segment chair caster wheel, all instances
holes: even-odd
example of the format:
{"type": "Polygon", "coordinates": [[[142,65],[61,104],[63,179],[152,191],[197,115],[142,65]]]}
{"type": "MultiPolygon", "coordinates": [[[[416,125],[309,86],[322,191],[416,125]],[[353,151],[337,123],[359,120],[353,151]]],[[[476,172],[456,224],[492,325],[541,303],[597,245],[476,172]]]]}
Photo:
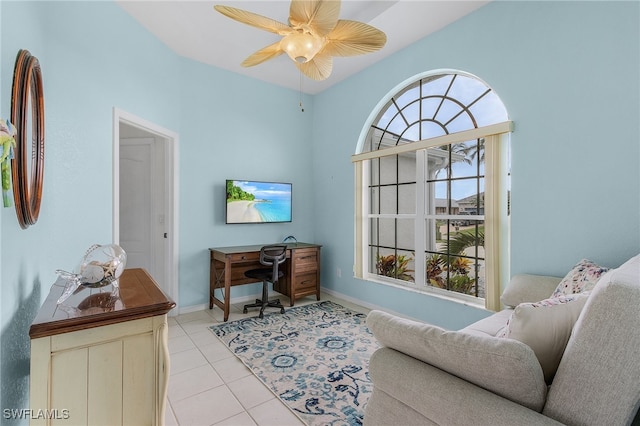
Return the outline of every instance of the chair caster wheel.
{"type": "Polygon", "coordinates": [[[246,315],[248,311],[245,307],[243,310],[244,315],[245,313],[246,315]]]}
{"type": "Polygon", "coordinates": [[[263,319],[263,315],[262,311],[259,315],[259,318],[262,319],[263,319]]]}
{"type": "Polygon", "coordinates": [[[285,309],[283,308],[281,308],[280,313],[283,314],[285,313],[285,309]]]}

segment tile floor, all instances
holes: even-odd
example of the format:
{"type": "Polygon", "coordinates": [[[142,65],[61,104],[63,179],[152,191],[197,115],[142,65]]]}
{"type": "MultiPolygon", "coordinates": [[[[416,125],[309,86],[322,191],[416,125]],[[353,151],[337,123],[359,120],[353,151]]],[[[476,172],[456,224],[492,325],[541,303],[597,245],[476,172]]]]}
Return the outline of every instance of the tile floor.
{"type": "MultiPolygon", "coordinates": [[[[207,327],[222,322],[222,310],[214,306],[213,309],[194,312],[169,318],[169,348],[171,359],[171,366],[165,417],[165,425],[198,426],[216,425],[243,426],[248,425],[273,426],[305,425],[261,382],[254,376],[207,327]]],[[[338,298],[322,293],[321,300],[330,300],[362,313],[368,313],[367,309],[338,298]]],[[[257,316],[258,310],[249,310],[248,314],[242,314],[243,304],[231,306],[229,321],[249,316],[257,316]]],[[[296,301],[296,306],[316,302],[315,296],[296,301]]],[[[289,304],[288,298],[278,295],[286,309],[289,304]]],[[[279,312],[273,308],[269,311],[279,312]]]]}

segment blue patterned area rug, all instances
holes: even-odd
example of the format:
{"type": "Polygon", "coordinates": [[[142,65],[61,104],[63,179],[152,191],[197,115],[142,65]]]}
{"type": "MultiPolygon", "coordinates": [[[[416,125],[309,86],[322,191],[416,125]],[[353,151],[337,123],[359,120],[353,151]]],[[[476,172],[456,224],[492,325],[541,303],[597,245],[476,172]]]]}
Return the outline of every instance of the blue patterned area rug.
{"type": "Polygon", "coordinates": [[[225,343],[238,358],[308,425],[362,425],[365,406],[372,391],[372,385],[368,372],[369,358],[379,345],[365,324],[366,315],[358,313],[330,301],[316,303],[287,309],[285,315],[278,312],[265,314],[264,319],[248,318],[209,327],[225,343]]]}

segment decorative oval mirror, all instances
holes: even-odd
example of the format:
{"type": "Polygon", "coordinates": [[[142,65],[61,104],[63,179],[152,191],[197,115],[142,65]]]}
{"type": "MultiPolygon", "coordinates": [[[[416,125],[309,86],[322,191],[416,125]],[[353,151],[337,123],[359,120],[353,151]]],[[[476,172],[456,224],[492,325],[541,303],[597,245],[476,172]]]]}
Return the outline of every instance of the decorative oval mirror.
{"type": "Polygon", "coordinates": [[[11,119],[17,129],[16,142],[14,157],[11,162],[14,200],[16,212],[19,224],[24,229],[36,223],[39,215],[41,201],[44,172],[44,100],[41,70],[38,59],[30,54],[28,50],[20,50],[17,56],[13,79],[11,111],[11,119]],[[28,155],[31,159],[30,165],[28,161],[28,155]],[[30,138],[32,143],[27,143],[30,138]]]}

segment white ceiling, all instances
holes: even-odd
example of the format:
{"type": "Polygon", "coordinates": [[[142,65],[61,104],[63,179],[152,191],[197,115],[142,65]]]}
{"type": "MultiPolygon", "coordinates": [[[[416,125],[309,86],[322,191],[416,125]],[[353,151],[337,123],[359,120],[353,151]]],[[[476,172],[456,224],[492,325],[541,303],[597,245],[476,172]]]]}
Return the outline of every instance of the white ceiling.
{"type": "MultiPolygon", "coordinates": [[[[248,68],[241,67],[240,63],[252,53],[278,40],[280,36],[231,20],[212,9],[215,4],[222,4],[250,11],[288,24],[289,2],[268,0],[261,1],[233,0],[210,1],[204,0],[190,1],[116,0],[119,5],[172,50],[182,56],[204,63],[288,88],[299,90],[301,84],[300,73],[286,54],[256,66],[248,68]]],[[[378,52],[360,56],[334,58],[333,72],[329,78],[323,81],[316,81],[303,77],[302,90],[309,94],[317,94],[389,55],[440,29],[486,4],[492,0],[450,0],[446,1],[418,0],[387,1],[383,0],[343,0],[341,8],[340,18],[365,22],[385,32],[387,36],[387,45],[378,52]]]]}

